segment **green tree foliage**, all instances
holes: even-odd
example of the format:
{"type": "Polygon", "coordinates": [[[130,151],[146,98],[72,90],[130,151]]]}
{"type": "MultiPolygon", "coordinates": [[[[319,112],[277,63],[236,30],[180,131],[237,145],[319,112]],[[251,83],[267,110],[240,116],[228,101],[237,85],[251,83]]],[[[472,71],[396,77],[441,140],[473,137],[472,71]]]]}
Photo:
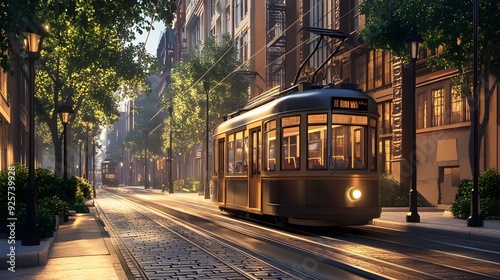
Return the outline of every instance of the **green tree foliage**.
{"type": "MultiPolygon", "coordinates": [[[[162,109],[160,99],[157,94],[149,94],[143,93],[136,99],[134,104],[135,120],[135,126],[134,130],[129,132],[124,141],[125,148],[133,155],[138,158],[144,157],[144,151],[145,147],[149,158],[156,156],[164,155],[165,151],[165,148],[163,144],[162,135],[164,129],[164,125],[163,121],[166,117],[167,111],[162,109]]],[[[150,79],[154,80],[159,78],[155,76],[151,76],[150,79]]]]}
{"type": "Polygon", "coordinates": [[[218,43],[215,38],[207,38],[201,47],[201,51],[192,53],[187,60],[176,63],[171,71],[171,82],[166,90],[164,97],[164,105],[173,107],[172,128],[168,125],[164,138],[168,144],[169,129],[173,129],[173,148],[180,156],[197,143],[203,143],[203,150],[205,149],[206,103],[206,93],[204,87],[204,82],[209,82],[210,86],[209,97],[209,131],[213,131],[216,126],[222,122],[224,116],[243,107],[248,97],[247,93],[248,85],[242,78],[233,74],[240,64],[236,58],[236,51],[230,36],[226,34],[218,43]]]}
{"type": "MultiPolygon", "coordinates": [[[[470,107],[472,108],[471,75],[473,68],[473,6],[470,0],[443,1],[427,0],[414,1],[409,0],[367,0],[360,6],[360,13],[366,15],[366,25],[361,32],[362,39],[375,49],[390,50],[395,56],[408,57],[408,53],[404,44],[406,37],[412,34],[420,34],[424,40],[423,47],[438,50],[438,54],[427,61],[432,69],[449,68],[455,68],[459,71],[455,81],[461,88],[463,93],[467,96],[470,107]]],[[[489,101],[500,81],[500,22],[497,17],[500,12],[500,2],[496,0],[479,1],[478,40],[478,70],[481,83],[481,92],[484,96],[485,104],[481,123],[478,135],[482,138],[489,120],[489,101]]],[[[472,141],[469,141],[470,159],[472,164],[472,141]]]]}
{"type": "MultiPolygon", "coordinates": [[[[22,46],[21,42],[24,36],[21,30],[28,22],[38,21],[50,25],[50,33],[54,32],[55,23],[65,21],[64,27],[68,28],[68,35],[72,34],[69,29],[79,26],[86,28],[89,36],[92,31],[98,31],[102,29],[111,29],[124,42],[132,42],[135,38],[135,32],[141,33],[149,27],[153,20],[163,21],[167,26],[173,21],[176,5],[175,0],[118,0],[114,1],[92,0],[79,1],[75,0],[3,0],[0,4],[0,51],[0,67],[7,71],[11,68],[9,58],[13,58],[22,46]]],[[[85,44],[92,44],[92,41],[85,41],[85,44]]],[[[81,40],[91,39],[83,36],[81,40]]],[[[79,49],[86,49],[83,44],[79,49]]],[[[67,40],[72,40],[70,35],[67,40]]]]}
{"type": "MultiPolygon", "coordinates": [[[[136,1],[124,0],[113,1],[91,0],[82,1],[70,0],[43,0],[37,1],[18,0],[4,2],[0,6],[7,13],[3,19],[7,23],[0,33],[3,37],[2,48],[20,50],[19,46],[14,47],[11,41],[19,42],[22,37],[20,31],[22,26],[33,19],[37,19],[44,23],[50,34],[44,41],[41,57],[37,63],[36,78],[36,100],[35,109],[39,124],[38,134],[43,133],[45,143],[53,144],[56,164],[55,169],[57,175],[62,172],[62,128],[56,110],[62,104],[73,105],[74,113],[70,120],[69,127],[81,127],[82,120],[93,123],[94,127],[111,124],[118,118],[117,103],[120,96],[115,93],[120,92],[124,95],[133,95],[137,88],[147,85],[146,75],[154,61],[144,53],[143,45],[134,47],[130,42],[134,39],[134,32],[142,30],[150,25],[153,18],[164,22],[168,25],[172,21],[175,8],[175,0],[136,1]],[[28,8],[24,9],[20,8],[23,4],[28,8]]],[[[74,133],[83,132],[76,129],[69,129],[74,133]]],[[[7,61],[2,58],[2,63],[7,61]]]]}

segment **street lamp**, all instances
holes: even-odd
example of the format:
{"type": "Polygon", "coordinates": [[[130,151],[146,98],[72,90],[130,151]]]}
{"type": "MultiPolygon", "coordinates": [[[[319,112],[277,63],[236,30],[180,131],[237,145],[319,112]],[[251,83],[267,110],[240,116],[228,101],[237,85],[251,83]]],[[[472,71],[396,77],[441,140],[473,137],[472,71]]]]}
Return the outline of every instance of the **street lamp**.
{"type": "Polygon", "coordinates": [[[28,187],[26,201],[26,227],[23,234],[22,241],[22,245],[31,246],[40,244],[40,238],[36,231],[36,200],[35,177],[35,127],[34,104],[35,82],[35,72],[34,65],[36,60],[39,59],[43,40],[49,33],[39,24],[35,23],[30,23],[23,26],[22,31],[27,32],[27,37],[24,41],[24,49],[27,55],[29,66],[29,141],[29,156],[28,160],[29,164],[28,183],[28,187]]]}
{"type": "Polygon", "coordinates": [[[204,81],[204,88],[206,95],[206,142],[205,157],[206,177],[204,191],[204,198],[206,199],[210,199],[209,186],[209,169],[208,165],[209,161],[209,112],[209,100],[210,82],[206,81],[204,81]]]}
{"type": "Polygon", "coordinates": [[[149,188],[148,181],[148,166],[147,147],[148,133],[145,129],[144,132],[144,188],[147,189],[149,188]]]}
{"type": "Polygon", "coordinates": [[[479,147],[480,143],[478,134],[479,120],[478,109],[479,111],[479,101],[478,94],[479,96],[478,81],[478,16],[478,0],[473,0],[473,73],[473,89],[474,93],[473,100],[474,102],[472,119],[473,141],[473,165],[472,169],[473,177],[473,185],[471,193],[471,210],[470,215],[467,221],[467,226],[472,227],[483,227],[483,220],[479,214],[480,207],[479,204],[479,186],[478,182],[479,174],[479,147]]]}
{"type": "Polygon", "coordinates": [[[67,138],[67,126],[69,122],[69,118],[73,111],[71,107],[72,106],[66,106],[64,105],[59,107],[57,111],[60,115],[61,120],[63,125],[63,130],[64,150],[64,169],[63,178],[66,180],[68,177],[68,166],[69,164],[68,159],[67,138]]]}
{"type": "Polygon", "coordinates": [[[169,105],[168,109],[170,121],[169,141],[169,156],[168,154],[169,162],[169,176],[168,180],[169,186],[169,193],[174,193],[173,187],[172,174],[172,165],[173,161],[172,156],[173,152],[172,151],[172,132],[173,128],[172,124],[173,120],[173,107],[169,105]]]}
{"type": "Polygon", "coordinates": [[[407,98],[411,103],[409,114],[411,118],[410,127],[411,138],[410,136],[411,144],[411,157],[410,161],[411,169],[411,189],[409,193],[409,212],[406,217],[406,222],[420,222],[420,217],[417,211],[417,199],[418,195],[417,188],[417,173],[416,166],[417,162],[416,157],[416,109],[416,63],[418,56],[420,43],[423,41],[420,35],[416,34],[408,37],[406,40],[410,53],[410,57],[412,65],[412,93],[411,98],[407,98]]]}

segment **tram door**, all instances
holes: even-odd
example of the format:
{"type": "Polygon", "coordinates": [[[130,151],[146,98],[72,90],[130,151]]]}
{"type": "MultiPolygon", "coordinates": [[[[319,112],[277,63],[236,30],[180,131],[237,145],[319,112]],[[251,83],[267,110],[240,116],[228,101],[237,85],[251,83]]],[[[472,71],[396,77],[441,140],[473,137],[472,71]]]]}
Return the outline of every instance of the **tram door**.
{"type": "Polygon", "coordinates": [[[217,142],[218,147],[217,152],[217,169],[216,173],[217,171],[216,177],[217,175],[217,185],[216,192],[217,202],[225,204],[225,182],[224,178],[225,164],[225,155],[224,157],[225,145],[224,147],[225,142],[224,139],[218,139],[218,144],[217,142]]]}
{"type": "Polygon", "coordinates": [[[249,138],[249,173],[248,171],[249,180],[248,184],[249,188],[249,198],[248,205],[250,209],[248,210],[254,210],[254,212],[261,212],[261,143],[260,134],[261,128],[260,127],[256,128],[250,129],[249,138]]]}

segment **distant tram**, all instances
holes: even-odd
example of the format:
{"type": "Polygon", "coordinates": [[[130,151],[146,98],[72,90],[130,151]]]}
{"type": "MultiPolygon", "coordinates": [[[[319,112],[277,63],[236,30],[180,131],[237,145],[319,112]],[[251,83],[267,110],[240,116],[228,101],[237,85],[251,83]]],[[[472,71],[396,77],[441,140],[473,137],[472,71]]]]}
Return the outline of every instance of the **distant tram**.
{"type": "MultiPolygon", "coordinates": [[[[359,91],[355,85],[350,84],[332,85],[316,85],[312,81],[297,84],[262,103],[249,106],[217,127],[213,137],[213,170],[211,178],[214,184],[214,194],[219,207],[223,211],[239,213],[247,217],[270,216],[279,225],[293,224],[308,225],[355,225],[366,224],[380,215],[377,157],[377,134],[378,112],[376,102],[369,96],[359,91]]],[[[311,33],[345,40],[348,34],[335,30],[308,28],[311,33]]]]}
{"type": "Polygon", "coordinates": [[[101,167],[102,175],[102,185],[104,186],[113,187],[117,187],[118,185],[118,162],[114,161],[111,157],[109,153],[108,153],[106,158],[102,163],[101,167]]]}

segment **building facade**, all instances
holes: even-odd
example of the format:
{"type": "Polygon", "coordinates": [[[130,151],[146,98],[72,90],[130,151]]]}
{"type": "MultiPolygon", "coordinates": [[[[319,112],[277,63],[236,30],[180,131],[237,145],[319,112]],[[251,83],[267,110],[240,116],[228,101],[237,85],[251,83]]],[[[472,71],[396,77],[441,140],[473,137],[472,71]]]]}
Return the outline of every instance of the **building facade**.
{"type": "MultiPolygon", "coordinates": [[[[358,13],[359,0],[338,1],[300,0],[291,1],[277,0],[258,1],[240,0],[179,0],[175,28],[175,40],[174,61],[185,58],[190,51],[196,51],[201,42],[209,36],[219,37],[225,33],[231,34],[241,63],[240,70],[253,74],[249,94],[253,98],[271,91],[288,87],[293,81],[300,64],[315,46],[315,37],[302,31],[302,27],[314,27],[336,29],[352,34],[353,38],[348,40],[337,56],[331,59],[319,73],[315,82],[348,82],[358,84],[359,88],[377,100],[379,111],[379,132],[378,167],[380,172],[393,177],[409,189],[410,183],[410,169],[409,160],[411,155],[409,133],[410,116],[407,115],[412,89],[410,65],[393,56],[389,52],[373,50],[357,40],[358,33],[365,23],[364,17],[358,13]]],[[[448,205],[453,201],[460,181],[472,177],[469,159],[469,139],[471,132],[470,110],[465,96],[452,81],[458,72],[452,69],[432,71],[426,65],[427,59],[439,53],[438,50],[421,50],[417,64],[416,92],[417,148],[417,188],[424,204],[433,206],[448,205]]],[[[482,116],[481,121],[489,118],[480,150],[480,170],[490,167],[499,168],[500,102],[497,88],[487,105],[483,97],[480,104],[481,117],[488,107],[487,117],[482,116]]],[[[336,48],[336,42],[320,46],[320,50],[305,66],[299,78],[306,77],[336,48]]]]}

